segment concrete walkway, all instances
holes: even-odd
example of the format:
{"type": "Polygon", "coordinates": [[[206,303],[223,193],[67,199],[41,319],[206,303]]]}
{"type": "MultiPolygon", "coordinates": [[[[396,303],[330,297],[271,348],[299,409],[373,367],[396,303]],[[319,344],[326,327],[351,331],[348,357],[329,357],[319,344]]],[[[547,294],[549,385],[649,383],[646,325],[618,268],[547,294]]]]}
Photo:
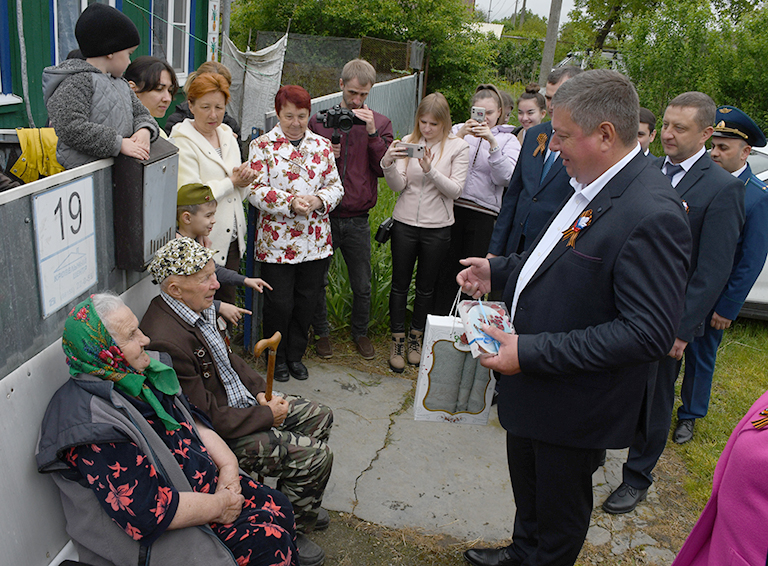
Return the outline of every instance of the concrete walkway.
{"type": "MultiPolygon", "coordinates": [[[[335,420],[330,442],[335,455],[333,472],[326,490],[324,506],[330,510],[352,513],[360,519],[393,528],[411,527],[425,533],[450,535],[462,541],[480,540],[493,544],[509,538],[515,508],[507,471],[504,434],[494,406],[488,426],[413,421],[412,397],[415,383],[407,379],[367,374],[332,364],[309,362],[310,380],[274,384],[276,389],[325,403],[334,410],[335,420]]],[[[641,505],[635,512],[615,518],[600,511],[594,513],[587,541],[596,546],[611,545],[611,553],[618,557],[630,549],[642,544],[649,564],[669,565],[675,555],[641,531],[654,505],[641,505]]],[[[609,451],[606,465],[594,474],[596,509],[621,480],[621,466],[627,451],[609,451]]],[[[651,504],[657,496],[652,486],[648,498],[651,504]]]]}

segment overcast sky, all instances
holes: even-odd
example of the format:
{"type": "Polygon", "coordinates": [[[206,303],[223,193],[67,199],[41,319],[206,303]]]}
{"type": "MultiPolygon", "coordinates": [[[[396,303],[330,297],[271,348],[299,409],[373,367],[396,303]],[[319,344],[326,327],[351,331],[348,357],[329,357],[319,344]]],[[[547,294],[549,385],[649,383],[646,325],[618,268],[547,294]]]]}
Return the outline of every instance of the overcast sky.
{"type": "MultiPolygon", "coordinates": [[[[491,16],[491,20],[501,19],[513,15],[515,11],[515,4],[518,3],[518,10],[522,9],[522,0],[490,0],[491,16]]],[[[536,14],[548,18],[550,9],[550,0],[527,0],[526,4],[526,8],[536,14]]],[[[563,0],[560,21],[561,26],[567,19],[567,15],[574,7],[574,0],[563,0]]],[[[487,13],[489,6],[489,0],[476,0],[475,6],[487,13]]]]}

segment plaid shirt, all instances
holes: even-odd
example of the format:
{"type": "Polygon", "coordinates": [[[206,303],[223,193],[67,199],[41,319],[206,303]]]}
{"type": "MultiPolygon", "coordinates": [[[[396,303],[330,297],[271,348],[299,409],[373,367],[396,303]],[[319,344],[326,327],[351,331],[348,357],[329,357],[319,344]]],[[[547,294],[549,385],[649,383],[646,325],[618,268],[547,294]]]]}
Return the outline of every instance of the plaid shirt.
{"type": "Polygon", "coordinates": [[[212,355],[226,392],[229,406],[236,408],[247,408],[258,404],[255,398],[243,384],[230,362],[228,352],[228,348],[217,328],[215,309],[212,304],[199,315],[183,303],[173,298],[161,291],[161,296],[164,300],[182,320],[192,326],[200,329],[212,355]]]}

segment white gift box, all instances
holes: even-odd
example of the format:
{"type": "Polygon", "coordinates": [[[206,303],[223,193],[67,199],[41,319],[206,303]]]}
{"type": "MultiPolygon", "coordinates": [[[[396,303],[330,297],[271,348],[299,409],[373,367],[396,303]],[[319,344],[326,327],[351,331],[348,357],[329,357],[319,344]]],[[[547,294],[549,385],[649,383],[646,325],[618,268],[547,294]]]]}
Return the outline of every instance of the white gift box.
{"type": "Polygon", "coordinates": [[[424,337],[414,405],[414,420],[486,425],[488,422],[495,382],[492,372],[479,364],[479,359],[473,357],[469,346],[460,339],[465,330],[459,317],[428,315],[424,337]]]}

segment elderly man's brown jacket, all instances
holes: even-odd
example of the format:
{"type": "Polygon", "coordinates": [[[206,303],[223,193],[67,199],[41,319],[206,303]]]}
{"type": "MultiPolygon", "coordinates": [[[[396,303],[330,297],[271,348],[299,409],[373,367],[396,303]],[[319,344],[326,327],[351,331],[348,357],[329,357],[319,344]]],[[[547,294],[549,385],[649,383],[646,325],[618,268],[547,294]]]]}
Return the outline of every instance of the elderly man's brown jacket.
{"type": "MultiPolygon", "coordinates": [[[[270,407],[259,405],[247,408],[233,408],[228,406],[226,393],[216,365],[201,331],[182,320],[161,297],[157,296],[151,302],[141,322],[140,329],[152,340],[147,349],[166,352],[170,355],[184,393],[189,397],[190,401],[209,415],[217,433],[225,439],[234,439],[268,429],[273,425],[273,416],[270,407]]],[[[230,361],[245,387],[254,395],[265,390],[266,384],[263,378],[236,354],[229,353],[230,361]]]]}

